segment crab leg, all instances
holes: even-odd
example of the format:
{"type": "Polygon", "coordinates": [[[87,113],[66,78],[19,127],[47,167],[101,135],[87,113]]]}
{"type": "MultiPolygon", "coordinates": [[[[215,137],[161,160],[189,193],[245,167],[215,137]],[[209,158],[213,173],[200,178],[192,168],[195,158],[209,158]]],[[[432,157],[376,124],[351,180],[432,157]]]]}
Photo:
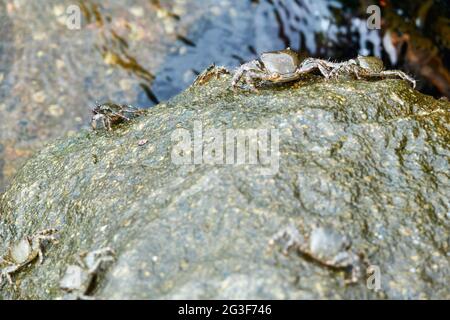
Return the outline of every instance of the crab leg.
{"type": "Polygon", "coordinates": [[[50,235],[57,232],[57,230],[55,229],[47,229],[49,230],[44,230],[36,234],[38,235],[28,241],[37,241],[38,245],[37,247],[39,264],[43,264],[44,256],[42,248],[42,242],[44,241],[57,242],[57,237],[50,235]]]}
{"type": "Polygon", "coordinates": [[[108,117],[104,117],[103,120],[103,124],[105,128],[107,128],[108,131],[111,131],[112,129],[111,122],[108,117]]]}
{"type": "Polygon", "coordinates": [[[368,77],[398,77],[411,83],[414,89],[416,86],[416,80],[411,77],[402,71],[398,70],[384,70],[379,73],[373,74],[369,74],[368,77]]]}
{"type": "Polygon", "coordinates": [[[131,121],[129,120],[131,119],[121,114],[116,112],[112,112],[112,114],[121,118],[127,121],[131,121]]]}
{"type": "Polygon", "coordinates": [[[359,68],[355,60],[353,59],[349,59],[351,60],[339,63],[333,63],[331,66],[332,71],[331,69],[329,76],[331,78],[337,78],[338,75],[344,73],[354,73],[356,78],[359,79],[361,78],[358,72],[359,68]]]}
{"type": "Polygon", "coordinates": [[[3,282],[3,278],[6,278],[7,282],[12,286],[14,286],[14,284],[11,277],[9,273],[6,272],[2,273],[4,272],[0,273],[0,286],[1,286],[3,282]]]}
{"type": "Polygon", "coordinates": [[[88,273],[92,274],[96,273],[96,272],[99,268],[101,264],[108,262],[113,262],[116,260],[112,257],[102,257],[98,259],[94,264],[88,271],[88,273]]]}
{"type": "Polygon", "coordinates": [[[233,88],[237,88],[239,86],[237,85],[239,81],[245,72],[247,71],[245,67],[244,66],[240,66],[236,71],[232,79],[232,84],[233,88]]]}
{"type": "Polygon", "coordinates": [[[333,70],[339,66],[339,64],[331,62],[322,59],[310,58],[306,58],[302,63],[296,72],[298,75],[302,74],[306,74],[315,71],[317,68],[326,79],[329,79],[333,70]],[[333,69],[331,70],[328,69],[333,69]]]}
{"type": "Polygon", "coordinates": [[[14,282],[12,280],[11,274],[17,271],[23,265],[14,265],[7,267],[0,271],[0,285],[2,284],[3,280],[3,278],[6,278],[7,282],[12,286],[15,287],[14,284],[14,282]]]}
{"type": "Polygon", "coordinates": [[[257,73],[259,72],[251,71],[251,70],[246,72],[245,80],[246,84],[250,87],[251,90],[256,92],[257,90],[255,85],[253,79],[258,77],[261,76],[257,73]]]}
{"type": "Polygon", "coordinates": [[[256,59],[245,64],[240,66],[236,71],[232,79],[232,84],[233,88],[239,88],[238,83],[241,78],[245,75],[246,75],[245,80],[245,82],[251,86],[252,86],[252,82],[250,78],[253,76],[254,77],[259,78],[258,70],[261,70],[261,65],[256,59]]]}

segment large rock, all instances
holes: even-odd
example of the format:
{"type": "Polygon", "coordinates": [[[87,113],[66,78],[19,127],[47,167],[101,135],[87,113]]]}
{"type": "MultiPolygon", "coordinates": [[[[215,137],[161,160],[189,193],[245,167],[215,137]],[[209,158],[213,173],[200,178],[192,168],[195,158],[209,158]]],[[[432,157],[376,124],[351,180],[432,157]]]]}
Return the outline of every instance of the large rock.
{"type": "Polygon", "coordinates": [[[141,117],[108,133],[82,132],[73,137],[61,139],[48,146],[26,163],[2,198],[0,204],[0,252],[5,252],[9,244],[42,229],[53,227],[60,229],[60,241],[47,247],[43,265],[33,264],[14,275],[17,291],[4,284],[0,292],[2,298],[55,298],[63,295],[57,285],[68,264],[73,263],[78,252],[109,246],[116,250],[117,260],[101,278],[94,293],[99,298],[444,298],[450,298],[449,227],[449,102],[437,100],[414,91],[402,80],[325,82],[318,78],[309,78],[291,85],[264,89],[256,93],[241,91],[235,93],[229,88],[230,78],[226,75],[202,85],[193,86],[167,103],[160,104],[141,117]],[[183,128],[192,134],[195,121],[199,121],[205,130],[215,128],[225,134],[225,129],[277,129],[279,134],[279,168],[272,174],[261,175],[256,165],[174,164],[172,153],[177,142],[171,138],[176,129],[183,128]],[[285,257],[279,245],[269,246],[268,242],[275,233],[289,224],[307,232],[315,225],[327,225],[352,238],[352,250],[365,253],[372,264],[379,266],[381,273],[381,289],[375,292],[367,287],[365,280],[353,285],[345,285],[343,273],[326,267],[292,251],[285,257]],[[138,145],[141,139],[148,139],[148,144],[138,145]]]}

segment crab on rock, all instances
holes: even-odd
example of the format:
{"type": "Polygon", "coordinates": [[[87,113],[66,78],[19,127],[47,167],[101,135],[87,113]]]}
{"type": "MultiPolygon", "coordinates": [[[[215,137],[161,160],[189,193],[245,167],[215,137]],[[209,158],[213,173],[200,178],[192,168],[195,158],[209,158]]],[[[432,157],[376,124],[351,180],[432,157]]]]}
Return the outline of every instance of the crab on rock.
{"type": "Polygon", "coordinates": [[[11,277],[11,275],[21,270],[26,266],[32,263],[38,257],[39,264],[43,264],[44,256],[43,250],[46,244],[51,243],[56,243],[57,241],[55,234],[59,231],[56,229],[44,229],[30,236],[26,236],[16,243],[13,244],[9,247],[7,252],[4,256],[0,257],[0,267],[4,265],[6,266],[0,269],[0,286],[2,283],[4,277],[10,285],[14,287],[14,283],[11,277]]]}
{"type": "Polygon", "coordinates": [[[298,231],[294,226],[291,225],[277,232],[269,241],[269,245],[273,245],[277,242],[283,239],[287,240],[284,245],[283,252],[287,256],[289,248],[294,248],[302,255],[306,256],[320,264],[334,270],[342,270],[346,272],[345,284],[350,284],[357,283],[361,278],[363,274],[362,269],[370,263],[362,252],[356,253],[351,248],[351,241],[347,236],[340,233],[328,226],[324,227],[314,227],[309,235],[305,236],[298,231]]]}
{"type": "Polygon", "coordinates": [[[253,60],[242,65],[237,69],[233,77],[232,82],[233,88],[238,88],[241,80],[253,90],[258,86],[267,83],[280,83],[289,82],[300,79],[304,75],[318,70],[326,79],[335,79],[344,76],[350,76],[359,79],[385,78],[396,77],[409,81],[415,88],[415,80],[405,73],[399,70],[384,70],[383,62],[379,58],[371,56],[359,56],[355,59],[351,59],[343,62],[334,62],[322,59],[312,58],[300,59],[298,53],[288,48],[283,50],[267,52],[260,55],[259,59],[253,60]]]}
{"type": "Polygon", "coordinates": [[[60,288],[67,293],[63,298],[66,299],[85,300],[96,299],[90,295],[95,286],[96,279],[100,272],[104,270],[107,266],[109,264],[115,261],[115,253],[111,248],[107,247],[88,252],[84,252],[76,256],[77,264],[69,265],[60,281],[60,288]]]}

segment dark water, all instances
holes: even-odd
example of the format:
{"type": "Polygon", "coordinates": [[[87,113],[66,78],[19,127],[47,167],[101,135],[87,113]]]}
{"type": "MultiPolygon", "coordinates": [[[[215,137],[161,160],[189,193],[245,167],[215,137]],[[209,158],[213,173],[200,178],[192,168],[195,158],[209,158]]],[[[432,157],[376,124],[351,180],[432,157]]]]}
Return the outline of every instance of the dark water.
{"type": "Polygon", "coordinates": [[[181,56],[178,50],[168,55],[162,67],[157,71],[153,89],[157,97],[162,100],[167,99],[179,92],[192,82],[194,75],[212,63],[232,67],[256,57],[259,52],[290,47],[311,56],[343,60],[354,58],[357,54],[381,56],[388,68],[397,68],[407,71],[418,79],[418,90],[436,96],[450,96],[449,54],[450,42],[450,9],[448,1],[343,1],[329,0],[319,1],[297,0],[263,0],[259,1],[234,1],[229,11],[225,5],[219,15],[204,15],[188,32],[189,44],[181,42],[173,45],[177,48],[186,47],[186,52],[181,56]],[[382,28],[378,30],[369,30],[366,25],[367,14],[366,9],[371,4],[378,4],[382,10],[382,28]]]}
{"type": "Polygon", "coordinates": [[[90,110],[97,102],[111,101],[148,108],[179,93],[192,83],[197,74],[213,63],[231,68],[257,57],[260,52],[290,47],[310,56],[342,60],[352,58],[359,54],[381,56],[388,68],[402,69],[418,79],[418,90],[436,97],[450,96],[449,54],[450,42],[450,6],[447,0],[406,1],[270,0],[134,0],[112,1],[88,0],[50,0],[42,1],[20,0],[0,0],[0,192],[25,160],[48,141],[66,134],[71,134],[89,126],[90,110]],[[66,25],[66,7],[77,4],[82,11],[81,30],[69,30],[66,25]],[[373,3],[381,7],[381,30],[370,30],[366,27],[367,7],[373,3]]]}

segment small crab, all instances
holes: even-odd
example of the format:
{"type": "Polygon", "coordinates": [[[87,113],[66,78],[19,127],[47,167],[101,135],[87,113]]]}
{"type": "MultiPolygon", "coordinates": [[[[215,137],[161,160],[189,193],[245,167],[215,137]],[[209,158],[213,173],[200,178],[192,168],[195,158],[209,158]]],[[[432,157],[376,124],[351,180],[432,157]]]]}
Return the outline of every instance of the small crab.
{"type": "Polygon", "coordinates": [[[104,248],[88,252],[84,252],[77,256],[77,264],[69,265],[59,283],[61,289],[69,293],[64,298],[83,299],[94,299],[90,295],[95,286],[95,281],[98,275],[106,266],[108,264],[115,261],[115,253],[110,247],[104,248]]]}
{"type": "Polygon", "coordinates": [[[342,235],[329,227],[315,227],[308,238],[303,237],[295,227],[289,226],[276,234],[270,241],[271,245],[282,239],[287,239],[282,252],[287,255],[289,249],[293,247],[300,253],[323,265],[332,269],[347,271],[348,276],[345,281],[349,284],[358,282],[362,275],[361,270],[361,265],[366,262],[361,254],[357,254],[351,251],[351,242],[349,238],[342,235]]]}
{"type": "Polygon", "coordinates": [[[91,125],[94,130],[103,129],[112,130],[112,126],[125,121],[128,121],[143,114],[144,110],[134,107],[130,105],[121,105],[110,103],[106,103],[104,104],[98,105],[92,110],[93,116],[91,120],[91,125]]]}
{"type": "Polygon", "coordinates": [[[411,83],[414,89],[416,85],[416,81],[411,77],[402,71],[398,70],[384,70],[384,64],[380,58],[372,56],[364,56],[358,55],[357,59],[352,59],[342,62],[333,62],[321,59],[311,58],[304,59],[300,69],[303,72],[312,72],[314,69],[319,70],[326,79],[335,79],[342,76],[349,76],[354,77],[357,79],[364,79],[383,78],[398,77],[411,83]]]}
{"type": "Polygon", "coordinates": [[[28,265],[38,257],[39,264],[42,264],[44,259],[43,249],[45,244],[49,242],[57,242],[57,238],[53,235],[59,231],[56,229],[45,229],[34,234],[34,235],[25,237],[18,242],[9,247],[8,252],[0,260],[0,265],[5,265],[7,266],[0,270],[0,286],[4,277],[14,288],[14,284],[10,275],[19,271],[24,267],[28,265]]]}
{"type": "Polygon", "coordinates": [[[207,68],[207,69],[197,76],[198,77],[194,80],[193,85],[203,85],[209,81],[212,77],[214,77],[218,79],[222,74],[230,74],[230,72],[224,67],[216,67],[214,63],[207,68]]]}

